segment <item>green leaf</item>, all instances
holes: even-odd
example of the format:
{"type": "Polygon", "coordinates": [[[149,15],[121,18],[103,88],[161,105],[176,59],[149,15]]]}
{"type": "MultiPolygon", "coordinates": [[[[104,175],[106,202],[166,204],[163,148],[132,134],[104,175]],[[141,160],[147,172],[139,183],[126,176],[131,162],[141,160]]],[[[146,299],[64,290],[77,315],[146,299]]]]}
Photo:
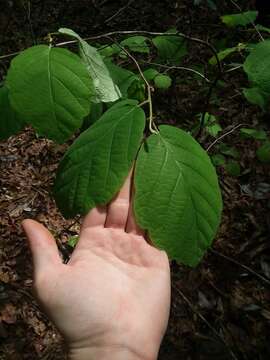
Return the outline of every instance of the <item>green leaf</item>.
{"type": "Polygon", "coordinates": [[[258,15],[258,11],[248,11],[246,12],[245,12],[234,14],[227,15],[221,16],[221,21],[229,27],[242,26],[245,26],[254,23],[258,15]]]}
{"type": "Polygon", "coordinates": [[[267,139],[267,135],[265,131],[263,130],[258,130],[250,128],[241,128],[240,131],[240,133],[244,135],[246,137],[250,137],[257,140],[265,140],[267,139]]]}
{"type": "Polygon", "coordinates": [[[222,130],[221,126],[217,123],[210,125],[206,127],[207,132],[212,136],[214,137],[218,137],[217,136],[222,130]]]}
{"type": "Polygon", "coordinates": [[[225,166],[225,168],[228,174],[231,176],[237,177],[241,175],[241,170],[240,166],[238,162],[234,160],[230,160],[225,166]]]}
{"type": "MultiPolygon", "coordinates": [[[[225,49],[217,53],[219,54],[217,54],[219,61],[225,60],[224,59],[233,53],[238,52],[245,49],[246,48],[246,44],[244,44],[240,43],[240,44],[234,47],[228,48],[225,49]]],[[[209,61],[209,64],[212,65],[216,65],[217,63],[216,57],[214,56],[212,56],[209,61]]]]}
{"type": "Polygon", "coordinates": [[[109,59],[105,60],[106,65],[108,68],[111,76],[114,82],[119,88],[121,92],[123,97],[126,98],[128,97],[128,90],[133,83],[134,81],[138,81],[139,77],[135,74],[132,72],[112,63],[109,59]]]}
{"type": "Polygon", "coordinates": [[[68,245],[73,248],[75,248],[79,240],[79,236],[78,235],[70,237],[68,241],[68,245]]]}
{"type": "Polygon", "coordinates": [[[24,123],[10,105],[8,94],[8,90],[6,86],[4,86],[0,88],[0,140],[4,140],[17,133],[23,128],[25,124],[24,123]]]}
{"type": "Polygon", "coordinates": [[[263,163],[269,163],[270,161],[270,141],[266,141],[257,151],[256,154],[258,159],[263,163]]]}
{"type": "MultiPolygon", "coordinates": [[[[237,51],[237,47],[231,47],[233,48],[228,48],[221,51],[217,54],[219,61],[221,61],[223,60],[228,56],[233,53],[237,51]]],[[[216,65],[217,63],[216,57],[214,56],[212,56],[209,61],[209,64],[212,65],[216,65]]]]}
{"type": "Polygon", "coordinates": [[[148,45],[147,42],[147,37],[143,36],[131,36],[133,37],[129,37],[121,42],[120,44],[124,47],[128,47],[131,51],[140,53],[144,53],[149,54],[150,50],[148,45]]]}
{"type": "Polygon", "coordinates": [[[128,98],[138,100],[139,102],[143,102],[145,99],[145,86],[144,82],[140,79],[138,79],[132,83],[128,90],[128,98]]]}
{"type": "Polygon", "coordinates": [[[258,87],[254,87],[250,88],[247,88],[243,89],[243,93],[246,99],[252,104],[257,105],[264,111],[266,111],[267,110],[270,98],[270,94],[268,92],[268,94],[264,92],[258,87]]]}
{"type": "Polygon", "coordinates": [[[257,25],[256,26],[257,31],[270,33],[270,28],[268,28],[262,25],[259,24],[257,25]]]}
{"type": "Polygon", "coordinates": [[[103,104],[101,103],[93,103],[92,105],[91,112],[84,120],[82,127],[82,132],[91,126],[102,116],[103,112],[103,104]]]}
{"type": "Polygon", "coordinates": [[[39,134],[61,143],[65,142],[82,124],[83,119],[90,111],[90,100],[93,93],[93,85],[86,68],[81,62],[80,58],[76,55],[65,49],[55,48],[43,45],[39,45],[30,48],[24,51],[13,60],[7,76],[6,82],[10,92],[9,96],[11,104],[22,120],[32,125],[39,134]]]}
{"type": "Polygon", "coordinates": [[[141,148],[136,164],[135,175],[135,193],[134,208],[136,219],[141,228],[147,230],[151,239],[156,246],[167,251],[170,257],[191,266],[196,266],[213,240],[220,220],[222,204],[220,191],[215,170],[208,155],[192,137],[182,130],[169,126],[160,126],[160,132],[149,137],[141,148]]]}
{"type": "Polygon", "coordinates": [[[229,146],[225,144],[220,144],[219,149],[220,152],[225,155],[228,156],[238,159],[240,156],[239,152],[238,151],[235,147],[229,146]]]}
{"type": "Polygon", "coordinates": [[[187,51],[186,40],[176,35],[164,35],[162,36],[158,36],[156,37],[152,40],[157,49],[158,53],[158,61],[164,62],[168,62],[174,65],[176,65],[180,63],[181,58],[187,54],[187,51]]]}
{"type": "Polygon", "coordinates": [[[157,75],[154,79],[155,86],[160,89],[164,89],[165,90],[169,88],[172,84],[172,80],[170,76],[161,74],[159,75],[157,75]]]}
{"type": "Polygon", "coordinates": [[[269,72],[270,66],[270,40],[265,40],[265,41],[258,43],[251,52],[244,63],[243,67],[248,76],[249,80],[255,87],[259,87],[264,93],[270,94],[270,70],[269,72]]]}
{"type": "Polygon", "coordinates": [[[212,163],[216,166],[220,166],[225,164],[226,160],[224,156],[221,154],[215,154],[211,156],[212,163]]]}
{"type": "Polygon", "coordinates": [[[117,103],[104,113],[102,117],[91,127],[81,134],[68,150],[62,160],[58,169],[54,189],[54,195],[58,206],[65,217],[69,218],[73,217],[77,214],[85,214],[91,209],[98,205],[105,205],[113,198],[122,185],[129,172],[136,155],[142,139],[145,122],[145,116],[143,110],[137,106],[137,101],[127,100],[117,103]]]}
{"type": "Polygon", "coordinates": [[[158,75],[159,75],[159,73],[156,69],[152,68],[148,68],[150,69],[146,69],[143,73],[146,79],[146,80],[151,81],[158,75]]]}
{"type": "Polygon", "coordinates": [[[211,136],[216,137],[222,130],[222,129],[218,122],[217,118],[214,115],[207,113],[205,115],[205,128],[206,130],[211,136]]]}
{"type": "Polygon", "coordinates": [[[119,54],[122,50],[117,44],[113,44],[111,45],[100,45],[100,47],[98,49],[100,55],[104,57],[112,57],[114,55],[119,54]]]}
{"type": "Polygon", "coordinates": [[[97,49],[91,46],[85,41],[76,33],[72,29],[62,28],[58,30],[61,33],[74,37],[79,40],[80,54],[83,60],[86,65],[90,75],[93,80],[94,86],[96,91],[96,95],[92,99],[93,102],[113,102],[121,98],[121,93],[118,87],[114,83],[110,75],[109,71],[104,63],[102,58],[97,49]]]}

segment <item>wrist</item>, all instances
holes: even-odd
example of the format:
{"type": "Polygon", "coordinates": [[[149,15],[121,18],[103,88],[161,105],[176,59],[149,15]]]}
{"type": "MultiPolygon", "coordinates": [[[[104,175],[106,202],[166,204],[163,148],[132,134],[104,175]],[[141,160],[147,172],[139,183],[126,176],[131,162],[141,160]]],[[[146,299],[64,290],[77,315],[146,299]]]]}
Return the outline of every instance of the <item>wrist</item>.
{"type": "Polygon", "coordinates": [[[155,354],[144,354],[142,349],[139,354],[137,351],[119,346],[111,346],[109,347],[98,347],[74,349],[70,349],[68,355],[68,360],[156,360],[158,355],[158,348],[155,354]]]}

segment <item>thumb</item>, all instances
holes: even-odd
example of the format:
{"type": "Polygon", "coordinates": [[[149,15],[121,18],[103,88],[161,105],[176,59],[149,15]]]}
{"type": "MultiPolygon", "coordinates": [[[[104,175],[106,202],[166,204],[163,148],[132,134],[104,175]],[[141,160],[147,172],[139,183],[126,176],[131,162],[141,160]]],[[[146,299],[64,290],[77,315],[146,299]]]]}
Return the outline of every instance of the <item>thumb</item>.
{"type": "Polygon", "coordinates": [[[40,270],[45,267],[57,264],[61,264],[62,262],[58,252],[58,249],[54,238],[48,230],[41,224],[35,221],[31,220],[25,220],[22,222],[22,226],[26,234],[32,255],[33,259],[34,268],[35,272],[40,270]]]}

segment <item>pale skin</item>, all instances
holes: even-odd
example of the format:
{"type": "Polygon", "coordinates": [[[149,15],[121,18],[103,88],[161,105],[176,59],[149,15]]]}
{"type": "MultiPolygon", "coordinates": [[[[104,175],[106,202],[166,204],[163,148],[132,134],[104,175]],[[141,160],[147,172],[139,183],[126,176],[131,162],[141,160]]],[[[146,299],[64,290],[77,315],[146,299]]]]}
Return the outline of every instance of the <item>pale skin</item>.
{"type": "Polygon", "coordinates": [[[23,227],[26,233],[33,258],[34,270],[34,287],[35,293],[44,310],[62,334],[68,345],[68,357],[72,360],[139,360],[152,360],[157,359],[159,348],[167,326],[170,307],[170,271],[168,258],[166,253],[155,248],[147,242],[145,234],[136,224],[131,206],[131,173],[121,190],[108,207],[93,208],[85,218],[81,227],[80,238],[68,264],[63,264],[53,237],[44,226],[33,220],[23,220],[23,227]]]}

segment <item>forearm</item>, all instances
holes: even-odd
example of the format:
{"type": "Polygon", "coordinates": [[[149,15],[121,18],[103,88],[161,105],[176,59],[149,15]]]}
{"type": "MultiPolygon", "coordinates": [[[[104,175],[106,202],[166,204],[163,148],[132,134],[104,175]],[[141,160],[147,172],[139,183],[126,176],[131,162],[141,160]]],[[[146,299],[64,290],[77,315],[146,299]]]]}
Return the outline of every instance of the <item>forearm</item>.
{"type": "Polygon", "coordinates": [[[155,354],[148,355],[143,353],[143,348],[141,354],[135,352],[131,350],[117,347],[113,348],[112,347],[108,348],[95,348],[87,349],[89,348],[81,349],[72,349],[69,351],[68,360],[156,360],[158,353],[158,348],[155,354]]]}

